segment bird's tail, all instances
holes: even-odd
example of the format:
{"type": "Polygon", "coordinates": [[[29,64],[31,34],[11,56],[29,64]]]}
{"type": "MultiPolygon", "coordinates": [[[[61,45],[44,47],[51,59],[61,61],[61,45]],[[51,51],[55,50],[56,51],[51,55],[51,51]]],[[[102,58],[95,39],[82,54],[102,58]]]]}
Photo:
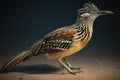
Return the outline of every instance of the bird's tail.
{"type": "Polygon", "coordinates": [[[21,53],[14,56],[3,65],[1,69],[3,71],[8,71],[13,67],[22,61],[24,61],[31,57],[32,56],[32,52],[30,50],[26,50],[28,51],[25,51],[21,53]]]}

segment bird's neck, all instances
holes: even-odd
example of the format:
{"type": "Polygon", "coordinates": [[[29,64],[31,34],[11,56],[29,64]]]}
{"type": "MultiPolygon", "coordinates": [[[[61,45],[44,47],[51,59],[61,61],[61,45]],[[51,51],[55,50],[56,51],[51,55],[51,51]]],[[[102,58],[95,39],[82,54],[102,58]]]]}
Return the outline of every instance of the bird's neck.
{"type": "Polygon", "coordinates": [[[79,22],[76,22],[76,26],[77,24],[78,28],[83,27],[84,28],[85,27],[91,32],[93,32],[93,26],[94,20],[79,20],[79,22]]]}
{"type": "Polygon", "coordinates": [[[86,27],[90,32],[92,36],[93,28],[93,24],[95,20],[98,16],[92,16],[86,19],[84,18],[77,18],[76,23],[77,26],[78,24],[78,27],[86,27]],[[83,25],[85,26],[82,26],[83,25]]]}
{"type": "Polygon", "coordinates": [[[76,29],[77,29],[77,33],[78,35],[76,35],[76,37],[80,37],[80,36],[85,35],[83,37],[81,37],[81,40],[82,40],[82,38],[83,38],[83,42],[84,40],[89,41],[91,38],[92,37],[92,33],[93,33],[93,23],[94,23],[94,20],[93,19],[90,20],[90,19],[89,20],[82,20],[81,18],[80,20],[77,20],[76,25],[77,26],[76,29]],[[78,22],[79,21],[79,22],[78,22]],[[79,35],[80,34],[80,35],[79,35]],[[84,37],[85,36],[85,37],[84,37]]]}

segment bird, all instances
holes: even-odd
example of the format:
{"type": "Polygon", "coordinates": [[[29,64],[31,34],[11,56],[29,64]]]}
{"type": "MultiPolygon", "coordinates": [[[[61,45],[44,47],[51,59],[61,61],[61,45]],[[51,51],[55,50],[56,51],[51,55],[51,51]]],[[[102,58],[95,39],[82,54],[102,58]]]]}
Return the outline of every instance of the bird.
{"type": "Polygon", "coordinates": [[[113,13],[112,11],[111,11],[102,10],[98,9],[98,7],[93,3],[88,2],[90,3],[85,3],[81,8],[77,10],[77,18],[75,23],[71,25],[65,26],[62,27],[54,30],[47,34],[41,39],[33,44],[30,48],[31,49],[22,52],[16,55],[11,58],[2,66],[1,70],[4,71],[8,71],[19,63],[23,61],[23,62],[32,57],[33,56],[35,56],[45,54],[50,58],[55,60],[63,66],[69,73],[74,75],[80,71],[75,71],[75,69],[77,69],[79,70],[79,67],[75,67],[70,64],[67,60],[66,57],[67,57],[76,53],[81,50],[87,45],[91,38],[93,33],[93,24],[96,18],[102,15],[114,14],[113,13]]]}

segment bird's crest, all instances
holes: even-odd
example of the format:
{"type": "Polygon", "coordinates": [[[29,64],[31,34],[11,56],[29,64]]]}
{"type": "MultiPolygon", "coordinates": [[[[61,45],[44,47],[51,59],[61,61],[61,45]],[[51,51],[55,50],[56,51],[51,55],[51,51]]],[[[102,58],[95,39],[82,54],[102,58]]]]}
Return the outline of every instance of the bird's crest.
{"type": "Polygon", "coordinates": [[[90,13],[94,11],[98,11],[100,9],[96,8],[98,7],[96,6],[92,3],[88,2],[90,3],[86,3],[82,6],[84,7],[78,10],[79,13],[86,13],[84,12],[90,13]]]}

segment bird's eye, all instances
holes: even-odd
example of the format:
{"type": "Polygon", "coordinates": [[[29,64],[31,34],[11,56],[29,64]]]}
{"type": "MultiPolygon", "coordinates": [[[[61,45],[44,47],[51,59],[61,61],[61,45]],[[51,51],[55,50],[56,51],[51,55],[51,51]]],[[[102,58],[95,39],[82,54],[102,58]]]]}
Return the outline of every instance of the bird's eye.
{"type": "Polygon", "coordinates": [[[90,16],[90,13],[85,13],[81,14],[81,17],[86,17],[90,16]]]}

